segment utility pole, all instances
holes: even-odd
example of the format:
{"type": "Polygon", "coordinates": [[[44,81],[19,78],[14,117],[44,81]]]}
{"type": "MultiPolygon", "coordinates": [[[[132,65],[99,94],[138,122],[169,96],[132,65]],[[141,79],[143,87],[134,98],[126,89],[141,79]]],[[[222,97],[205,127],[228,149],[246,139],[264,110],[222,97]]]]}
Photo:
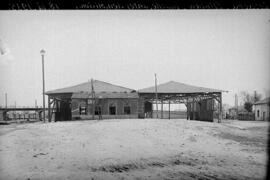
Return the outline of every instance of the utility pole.
{"type": "Polygon", "coordinates": [[[238,119],[238,97],[236,93],[235,96],[235,101],[236,115],[236,119],[238,119]]]}
{"type": "Polygon", "coordinates": [[[45,122],[45,84],[44,69],[44,60],[45,50],[42,49],[40,52],[40,53],[42,57],[42,74],[43,88],[43,112],[44,124],[45,122]]]}
{"type": "Polygon", "coordinates": [[[5,93],[5,106],[7,110],[7,93],[5,93]]]}
{"type": "Polygon", "coordinates": [[[94,92],[95,94],[94,90],[93,79],[91,79],[91,89],[92,103],[92,118],[94,121],[95,111],[95,107],[94,96],[95,98],[94,92]]]}
{"type": "Polygon", "coordinates": [[[158,100],[157,87],[157,83],[156,72],[155,75],[155,88],[156,102],[156,116],[158,119],[158,100]]]}
{"type": "Polygon", "coordinates": [[[15,107],[14,105],[15,109],[15,110],[13,114],[15,114],[13,116],[16,120],[16,100],[15,102],[15,107]]]}
{"type": "Polygon", "coordinates": [[[254,94],[254,103],[258,102],[257,101],[257,93],[255,89],[254,94]]]}

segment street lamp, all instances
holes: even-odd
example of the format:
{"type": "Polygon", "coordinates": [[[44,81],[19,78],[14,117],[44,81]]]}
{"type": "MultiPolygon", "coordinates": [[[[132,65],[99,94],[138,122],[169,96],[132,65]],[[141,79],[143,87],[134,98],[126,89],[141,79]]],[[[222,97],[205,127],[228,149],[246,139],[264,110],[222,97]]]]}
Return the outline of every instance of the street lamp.
{"type": "Polygon", "coordinates": [[[44,60],[45,50],[42,49],[40,52],[40,53],[42,57],[42,74],[43,88],[43,110],[44,124],[45,122],[45,87],[44,72],[44,60]]]}

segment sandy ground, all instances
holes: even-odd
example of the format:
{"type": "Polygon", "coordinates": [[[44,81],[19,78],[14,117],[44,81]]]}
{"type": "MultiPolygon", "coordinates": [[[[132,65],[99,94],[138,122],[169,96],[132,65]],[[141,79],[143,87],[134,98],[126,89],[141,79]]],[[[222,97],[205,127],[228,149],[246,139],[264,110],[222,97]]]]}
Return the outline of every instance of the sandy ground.
{"type": "Polygon", "coordinates": [[[49,123],[13,124],[0,126],[0,178],[5,180],[12,179],[244,179],[265,179],[267,164],[267,152],[268,122],[234,121],[223,121],[223,123],[215,123],[175,119],[171,120],[143,119],[130,119],[128,120],[77,121],[49,123]]]}

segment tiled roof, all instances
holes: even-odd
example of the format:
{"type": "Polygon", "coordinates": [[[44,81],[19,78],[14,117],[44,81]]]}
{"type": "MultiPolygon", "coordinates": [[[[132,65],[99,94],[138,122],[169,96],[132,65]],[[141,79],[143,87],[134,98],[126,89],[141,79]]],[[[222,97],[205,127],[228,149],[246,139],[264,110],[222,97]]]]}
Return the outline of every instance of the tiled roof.
{"type": "MultiPolygon", "coordinates": [[[[94,91],[97,92],[128,92],[135,91],[135,90],[127,88],[121,86],[115,85],[105,82],[97,80],[95,80],[93,81],[94,91]]],[[[91,92],[91,82],[86,82],[77,85],[63,88],[49,91],[48,91],[44,94],[50,94],[67,93],[84,92],[91,92]]]]}
{"type": "MultiPolygon", "coordinates": [[[[171,81],[169,82],[157,85],[157,92],[160,93],[197,93],[214,92],[225,92],[222,90],[214,89],[202,87],[195,86],[186,84],[173,81],[171,81]]],[[[153,86],[151,87],[138,90],[138,93],[155,93],[155,86],[153,86]]]]}

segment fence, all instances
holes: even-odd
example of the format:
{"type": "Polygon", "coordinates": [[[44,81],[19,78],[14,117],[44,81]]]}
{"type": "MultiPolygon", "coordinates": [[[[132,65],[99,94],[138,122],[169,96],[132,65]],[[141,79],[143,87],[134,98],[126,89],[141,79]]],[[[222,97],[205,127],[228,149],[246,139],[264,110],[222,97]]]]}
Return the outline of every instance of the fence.
{"type": "Polygon", "coordinates": [[[248,113],[238,113],[238,120],[255,120],[255,114],[254,113],[250,113],[246,112],[248,113]]]}

